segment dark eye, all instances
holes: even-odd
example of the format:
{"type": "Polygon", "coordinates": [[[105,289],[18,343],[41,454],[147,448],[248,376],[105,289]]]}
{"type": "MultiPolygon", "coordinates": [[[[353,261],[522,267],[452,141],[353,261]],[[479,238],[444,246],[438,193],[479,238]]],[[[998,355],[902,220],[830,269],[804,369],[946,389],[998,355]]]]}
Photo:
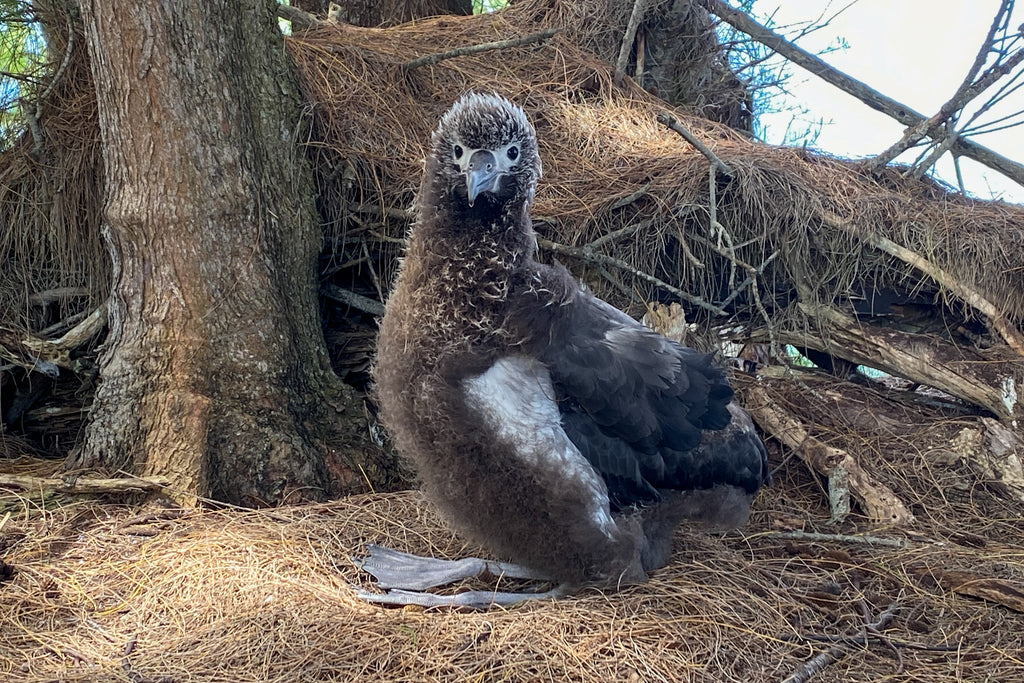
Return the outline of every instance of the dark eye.
{"type": "Polygon", "coordinates": [[[460,159],[463,154],[463,148],[459,145],[455,145],[453,150],[455,159],[460,159]]]}
{"type": "Polygon", "coordinates": [[[507,149],[506,154],[510,160],[516,160],[519,155],[519,150],[517,146],[512,146],[507,149]]]}

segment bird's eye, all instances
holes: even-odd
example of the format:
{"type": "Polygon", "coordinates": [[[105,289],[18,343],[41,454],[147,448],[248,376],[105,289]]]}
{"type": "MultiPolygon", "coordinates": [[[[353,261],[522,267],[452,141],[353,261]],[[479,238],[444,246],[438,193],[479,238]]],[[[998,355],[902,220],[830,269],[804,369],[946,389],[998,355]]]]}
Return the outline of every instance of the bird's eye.
{"type": "Polygon", "coordinates": [[[517,146],[512,146],[508,148],[506,153],[509,159],[514,161],[518,158],[519,154],[519,150],[517,146]]]}
{"type": "Polygon", "coordinates": [[[462,157],[464,150],[460,145],[455,145],[453,150],[455,159],[459,159],[462,157]]]}

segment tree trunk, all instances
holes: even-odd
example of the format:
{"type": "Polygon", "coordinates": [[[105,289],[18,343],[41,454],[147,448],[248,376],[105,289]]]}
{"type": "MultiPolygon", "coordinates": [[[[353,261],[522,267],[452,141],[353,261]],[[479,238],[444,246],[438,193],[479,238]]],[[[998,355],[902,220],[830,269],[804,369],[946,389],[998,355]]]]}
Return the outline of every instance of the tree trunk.
{"type": "Polygon", "coordinates": [[[98,102],[107,183],[104,233],[115,273],[109,305],[109,335],[101,359],[101,378],[83,446],[69,464],[168,477],[180,498],[209,497],[237,504],[274,504],[286,499],[323,497],[327,490],[325,447],[338,420],[340,387],[329,366],[317,316],[315,262],[320,243],[310,175],[296,140],[301,131],[298,89],[276,23],[274,1],[234,2],[219,0],[196,5],[169,0],[82,0],[82,10],[98,102]]]}

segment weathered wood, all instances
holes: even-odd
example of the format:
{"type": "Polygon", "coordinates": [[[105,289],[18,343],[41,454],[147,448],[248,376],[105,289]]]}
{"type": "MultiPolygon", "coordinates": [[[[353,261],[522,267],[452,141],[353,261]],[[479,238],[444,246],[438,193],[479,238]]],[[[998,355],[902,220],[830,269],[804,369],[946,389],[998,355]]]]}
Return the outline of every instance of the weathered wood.
{"type": "Polygon", "coordinates": [[[1024,503],[1024,446],[1017,430],[1011,429],[990,418],[982,418],[980,428],[970,427],[962,429],[958,435],[950,441],[949,450],[975,472],[986,485],[1018,503],[1024,503]]]}
{"type": "Polygon", "coordinates": [[[969,571],[947,570],[938,567],[922,566],[913,566],[908,568],[911,574],[934,581],[940,587],[945,590],[995,603],[1017,612],[1024,613],[1024,584],[992,577],[984,576],[969,571]]]}
{"type": "Polygon", "coordinates": [[[167,477],[143,477],[105,478],[68,476],[63,478],[5,474],[0,474],[0,487],[10,487],[29,492],[52,492],[82,494],[113,494],[136,493],[142,491],[159,490],[171,484],[167,477]]]}
{"type": "Polygon", "coordinates": [[[335,300],[359,310],[370,314],[379,317],[383,316],[385,308],[382,303],[374,299],[360,295],[337,286],[330,283],[326,283],[321,286],[321,293],[327,297],[335,300]]]}
{"type": "Polygon", "coordinates": [[[823,212],[823,217],[827,225],[836,228],[865,241],[874,247],[889,254],[929,276],[944,288],[952,292],[989,319],[993,327],[1013,350],[1024,356],[1024,336],[1004,314],[978,291],[944,268],[921,255],[880,235],[865,235],[853,225],[834,214],[823,212]]]}
{"type": "Polygon", "coordinates": [[[1017,396],[1017,387],[1021,381],[1022,363],[1004,347],[982,350],[956,346],[933,337],[870,325],[829,306],[799,302],[798,307],[813,323],[803,328],[777,331],[778,339],[784,343],[818,350],[916,382],[934,387],[990,412],[1003,420],[1012,420],[1023,416],[1017,396]]]}
{"type": "Polygon", "coordinates": [[[75,363],[70,357],[70,353],[82,347],[100,332],[105,326],[107,322],[107,308],[105,304],[96,309],[59,339],[53,340],[40,339],[33,337],[26,337],[23,341],[24,346],[37,355],[40,359],[48,361],[65,368],[75,370],[75,363]]]}
{"type": "Polygon", "coordinates": [[[810,434],[809,429],[791,414],[776,404],[763,387],[754,386],[749,390],[746,408],[761,428],[792,450],[814,471],[828,478],[844,477],[850,494],[860,505],[869,518],[876,522],[901,525],[911,523],[915,520],[908,508],[890,488],[874,480],[860,465],[854,457],[845,451],[825,444],[810,434]]]}

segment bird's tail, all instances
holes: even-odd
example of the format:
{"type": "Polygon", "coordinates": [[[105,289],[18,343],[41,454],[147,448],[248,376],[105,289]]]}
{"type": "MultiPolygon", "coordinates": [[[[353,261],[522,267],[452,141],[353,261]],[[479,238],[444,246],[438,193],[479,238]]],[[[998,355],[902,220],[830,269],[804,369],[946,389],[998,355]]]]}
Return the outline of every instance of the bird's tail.
{"type": "Polygon", "coordinates": [[[660,491],[662,497],[660,503],[643,511],[643,527],[646,544],[642,556],[642,563],[646,572],[659,568],[667,563],[672,547],[672,540],[676,527],[684,521],[707,531],[724,531],[737,528],[746,523],[754,495],[746,492],[743,488],[729,485],[720,485],[713,488],[687,491],[665,490],[660,491]]]}

